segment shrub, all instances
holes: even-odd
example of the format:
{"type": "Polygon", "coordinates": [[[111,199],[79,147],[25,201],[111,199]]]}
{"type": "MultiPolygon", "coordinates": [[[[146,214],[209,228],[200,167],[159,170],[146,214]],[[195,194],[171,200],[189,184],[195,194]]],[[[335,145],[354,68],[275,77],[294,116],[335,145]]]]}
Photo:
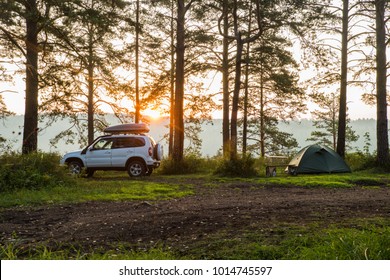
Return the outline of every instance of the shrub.
{"type": "Polygon", "coordinates": [[[59,165],[59,156],[51,153],[32,153],[27,155],[15,154],[8,154],[0,156],[0,192],[8,191],[12,191],[20,189],[37,189],[55,186],[61,184],[69,184],[71,179],[67,174],[66,170],[59,165]]]}
{"type": "Polygon", "coordinates": [[[249,155],[244,155],[233,160],[227,159],[225,159],[221,160],[216,169],[214,173],[217,175],[226,176],[237,177],[248,177],[257,176],[258,174],[257,170],[255,168],[255,159],[253,158],[249,155]]]}
{"type": "Polygon", "coordinates": [[[209,164],[208,160],[200,157],[197,155],[191,154],[185,156],[182,162],[175,162],[172,158],[164,159],[161,164],[160,168],[157,170],[161,174],[168,175],[187,174],[191,174],[208,171],[209,164]]]}
{"type": "Polygon", "coordinates": [[[360,153],[362,152],[357,152],[355,153],[348,153],[345,158],[346,162],[350,167],[353,171],[365,170],[370,169],[376,167],[376,160],[375,155],[360,153]]]}

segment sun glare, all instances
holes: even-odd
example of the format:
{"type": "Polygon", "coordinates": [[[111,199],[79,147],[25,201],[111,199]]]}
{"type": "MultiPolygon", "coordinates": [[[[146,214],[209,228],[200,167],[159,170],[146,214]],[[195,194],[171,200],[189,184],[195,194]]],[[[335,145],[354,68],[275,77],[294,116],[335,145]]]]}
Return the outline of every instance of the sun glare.
{"type": "Polygon", "coordinates": [[[152,119],[159,119],[161,116],[160,112],[157,110],[150,109],[146,109],[142,111],[142,114],[145,116],[147,116],[151,118],[152,119]]]}

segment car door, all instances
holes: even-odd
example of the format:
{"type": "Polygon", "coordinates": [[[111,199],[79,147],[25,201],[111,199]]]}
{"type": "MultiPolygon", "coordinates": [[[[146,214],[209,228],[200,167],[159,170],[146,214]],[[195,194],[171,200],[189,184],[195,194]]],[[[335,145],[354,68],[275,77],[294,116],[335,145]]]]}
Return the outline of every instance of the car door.
{"type": "Polygon", "coordinates": [[[132,146],[132,137],[119,137],[114,140],[112,148],[112,163],[113,167],[117,167],[121,168],[126,166],[127,159],[131,157],[134,153],[134,150],[132,146]]]}
{"type": "Polygon", "coordinates": [[[112,166],[115,167],[125,167],[128,159],[134,156],[135,156],[135,149],[141,146],[145,146],[145,141],[142,137],[132,136],[129,136],[125,137],[120,137],[115,139],[112,148],[112,166]]]}
{"type": "Polygon", "coordinates": [[[108,168],[112,167],[112,152],[111,148],[113,143],[111,138],[102,138],[104,139],[100,139],[89,148],[86,153],[86,163],[87,167],[94,168],[108,168]]]}

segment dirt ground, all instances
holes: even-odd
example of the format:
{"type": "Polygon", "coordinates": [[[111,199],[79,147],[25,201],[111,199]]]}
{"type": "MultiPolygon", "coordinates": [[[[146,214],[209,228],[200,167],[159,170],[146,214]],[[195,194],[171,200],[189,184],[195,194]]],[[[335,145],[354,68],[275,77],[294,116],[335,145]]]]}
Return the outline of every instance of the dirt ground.
{"type": "Polygon", "coordinates": [[[133,244],[153,244],[157,242],[167,245],[183,244],[199,240],[222,230],[233,235],[248,230],[268,229],[283,224],[305,225],[315,222],[326,225],[338,222],[349,222],[354,219],[373,217],[390,217],[390,187],[368,188],[357,186],[350,188],[313,188],[268,186],[261,188],[245,183],[235,183],[213,188],[197,186],[194,195],[178,199],[164,201],[94,202],[28,208],[14,208],[0,212],[0,223],[1,243],[12,241],[16,237],[28,246],[39,242],[59,244],[77,244],[83,246],[103,246],[120,242],[129,242],[133,244]]]}

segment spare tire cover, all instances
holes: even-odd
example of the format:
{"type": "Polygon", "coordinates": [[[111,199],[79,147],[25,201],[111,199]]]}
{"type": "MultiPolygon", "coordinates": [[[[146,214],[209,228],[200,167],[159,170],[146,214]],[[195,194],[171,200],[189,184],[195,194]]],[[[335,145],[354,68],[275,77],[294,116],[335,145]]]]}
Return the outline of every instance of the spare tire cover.
{"type": "Polygon", "coordinates": [[[156,144],[154,148],[155,151],[154,152],[155,157],[157,160],[161,160],[163,157],[163,149],[161,144],[156,144]]]}

